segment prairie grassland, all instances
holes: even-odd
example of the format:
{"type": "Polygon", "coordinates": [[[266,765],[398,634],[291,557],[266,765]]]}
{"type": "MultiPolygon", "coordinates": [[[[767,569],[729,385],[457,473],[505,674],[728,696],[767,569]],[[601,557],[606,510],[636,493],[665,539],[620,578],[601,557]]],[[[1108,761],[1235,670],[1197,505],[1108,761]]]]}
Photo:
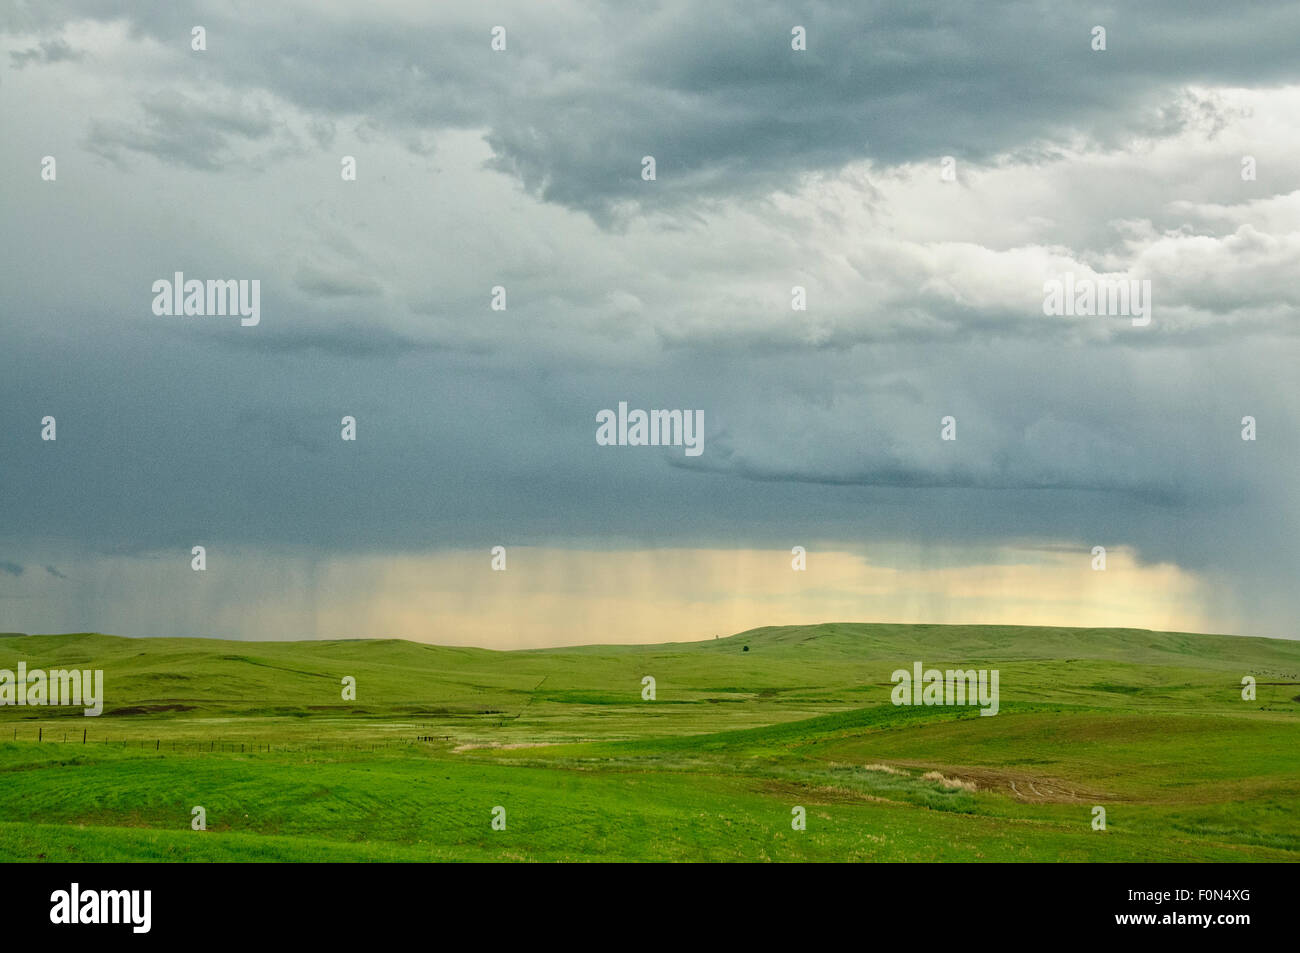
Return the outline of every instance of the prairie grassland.
{"type": "Polygon", "coordinates": [[[381,861],[390,860],[1049,861],[1194,860],[1289,861],[1300,860],[1300,642],[1139,630],[829,624],[761,629],[708,642],[504,652],[375,640],[263,643],[77,635],[0,637],[0,668],[99,668],[105,672],[104,714],[88,719],[76,708],[0,707],[0,858],[8,860],[381,861]],[[975,708],[893,706],[890,674],[919,660],[934,668],[997,668],[1001,674],[1000,714],[981,718],[975,708]],[[207,831],[190,830],[195,805],[206,809],[207,831]],[[1257,699],[1242,700],[1241,678],[1257,678],[1257,699]],[[356,701],[341,700],[343,677],[356,678],[356,701]],[[641,700],[645,675],[656,678],[656,700],[641,700]],[[793,807],[806,809],[807,830],[792,830],[793,807]],[[490,827],[495,806],[506,808],[506,830],[490,827]],[[1096,805],[1106,808],[1106,831],[1091,828],[1096,805]]]}

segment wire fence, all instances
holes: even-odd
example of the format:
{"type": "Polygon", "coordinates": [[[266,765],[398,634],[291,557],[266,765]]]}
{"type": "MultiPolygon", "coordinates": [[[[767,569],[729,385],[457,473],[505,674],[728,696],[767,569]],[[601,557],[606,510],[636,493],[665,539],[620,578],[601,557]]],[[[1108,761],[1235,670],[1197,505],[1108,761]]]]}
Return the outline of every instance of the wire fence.
{"type": "Polygon", "coordinates": [[[11,742],[22,743],[109,747],[182,753],[295,753],[341,751],[379,751],[455,740],[453,735],[424,734],[411,738],[348,742],[340,741],[300,741],[283,739],[274,742],[259,739],[234,741],[219,739],[172,739],[133,737],[91,737],[87,728],[80,732],[53,730],[37,727],[33,735],[24,731],[22,738],[18,728],[12,729],[11,742]]]}

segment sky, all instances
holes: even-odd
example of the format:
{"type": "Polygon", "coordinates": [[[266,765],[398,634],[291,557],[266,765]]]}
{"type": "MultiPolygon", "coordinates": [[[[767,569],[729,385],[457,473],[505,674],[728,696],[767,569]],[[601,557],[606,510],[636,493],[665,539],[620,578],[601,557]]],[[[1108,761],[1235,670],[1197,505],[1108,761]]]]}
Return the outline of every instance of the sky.
{"type": "Polygon", "coordinates": [[[498,648],[710,638],[761,625],[845,621],[1100,625],[1297,638],[1300,531],[1300,323],[1300,5],[1283,3],[715,3],[124,3],[18,0],[0,11],[0,631],[272,639],[393,637],[498,648]],[[700,412],[702,447],[600,445],[596,415],[620,406],[700,412]],[[259,281],[260,317],[155,314],[155,281],[185,278],[259,281]],[[1065,278],[1149,282],[1150,323],[1115,314],[1045,314],[1045,287],[1065,278]]]}

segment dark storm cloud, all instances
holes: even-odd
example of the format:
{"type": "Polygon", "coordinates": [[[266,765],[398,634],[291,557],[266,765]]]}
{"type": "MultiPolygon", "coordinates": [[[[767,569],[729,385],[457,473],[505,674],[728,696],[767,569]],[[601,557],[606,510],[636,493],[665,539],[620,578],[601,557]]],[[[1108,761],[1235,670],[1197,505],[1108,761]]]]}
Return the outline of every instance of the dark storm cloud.
{"type": "Polygon", "coordinates": [[[710,459],[702,463],[689,458],[664,457],[670,466],[707,473],[728,473],[752,480],[783,483],[808,483],[836,486],[882,487],[912,489],[963,489],[1027,491],[1050,490],[1115,493],[1157,505],[1169,506],[1187,503],[1185,495],[1178,487],[1161,483],[1145,485],[1126,475],[1069,477],[1064,475],[1036,473],[1031,469],[1034,463],[1000,455],[1005,468],[982,471],[960,466],[939,470],[896,463],[876,464],[867,469],[824,471],[802,468],[795,462],[783,461],[779,466],[764,466],[738,457],[731,447],[716,442],[710,459]]]}
{"type": "MultiPolygon", "coordinates": [[[[425,5],[113,3],[87,1],[8,4],[0,23],[20,37],[14,70],[91,19],[126,23],[125,52],[114,38],[50,74],[84,70],[85,85],[50,83],[13,107],[0,154],[32,180],[0,193],[5,325],[0,337],[0,521],[8,553],[32,566],[82,567],[35,544],[69,539],[88,552],[171,559],[199,541],[217,550],[292,544],[319,553],[416,551],[491,543],[742,546],[822,540],[1130,545],[1143,559],[1226,573],[1276,632],[1290,619],[1300,510],[1292,480],[1297,450],[1295,238],[1293,150],[1273,144],[1268,184],[1244,193],[1231,147],[1220,170],[1135,164],[1101,172],[1078,159],[1091,146],[1136,156],[1162,136],[1212,143],[1242,117],[1196,84],[1266,88],[1296,80],[1300,6],[1156,2],[1133,12],[1047,3],[951,4],[511,5],[430,12],[425,5]],[[1050,319],[1040,313],[1041,283],[1063,269],[1114,274],[1133,267],[1154,278],[1161,312],[1144,333],[1122,318],[1050,319]],[[151,315],[149,282],[182,269],[194,277],[260,277],[263,323],[151,315]],[[703,409],[706,453],[696,460],[664,448],[596,447],[594,414],[623,400],[641,407],[703,409]],[[899,189],[902,163],[951,155],[1020,177],[973,190],[962,236],[947,233],[960,198],[899,189]],[[35,183],[35,158],[58,149],[59,183],[35,183]],[[359,181],[341,185],[336,154],[359,152],[359,181]],[[808,183],[827,187],[791,211],[779,201],[808,183]],[[488,311],[489,288],[509,285],[510,311],[488,311]],[[791,314],[790,285],[807,284],[812,308],[791,314]],[[492,54],[487,30],[506,24],[510,51],[492,54]],[[42,444],[36,422],[57,414],[59,440],[42,444]],[[80,91],[104,80],[95,110],[78,110],[80,91]],[[208,52],[188,50],[192,25],[208,28],[208,52]],[[1260,441],[1239,439],[1244,414],[1259,417],[1260,441]],[[1095,23],[1109,28],[1106,53],[1087,49],[1095,23]],[[339,440],[341,416],[357,416],[358,442],[339,440]],[[808,53],[788,48],[795,23],[808,27],[808,53]],[[643,154],[657,156],[658,182],[639,180],[643,154]],[[957,417],[958,441],[939,442],[940,419],[957,417]],[[838,178],[847,163],[870,161],[870,171],[838,178]],[[71,142],[113,162],[83,161],[71,142]],[[1143,221],[1136,239],[1114,222],[1143,221]]],[[[5,77],[5,89],[45,76],[29,68],[5,77]]]]}
{"type": "MultiPolygon", "coordinates": [[[[766,190],[861,158],[887,164],[952,155],[975,162],[1076,136],[1115,147],[1136,136],[1168,136],[1205,117],[1212,103],[1182,104],[1175,93],[1183,84],[1275,84],[1300,76],[1293,40],[1300,32],[1300,6],[1286,3],[1251,3],[1247,10],[1212,2],[1159,2],[1131,11],[1049,2],[816,4],[796,11],[781,3],[714,5],[578,5],[567,11],[522,4],[440,14],[416,29],[397,7],[385,20],[382,8],[305,18],[276,6],[240,9],[237,16],[203,4],[126,4],[83,1],[21,7],[7,18],[10,28],[55,30],[75,16],[127,19],[133,31],[169,46],[187,45],[193,23],[209,30],[204,68],[236,91],[268,90],[322,119],[363,112],[383,126],[482,128],[496,155],[492,163],[547,200],[587,211],[605,224],[624,219],[632,209],[676,208],[693,200],[766,190]],[[499,22],[508,29],[508,52],[489,52],[488,29],[499,22]],[[658,182],[640,181],[640,159],[648,153],[658,159],[658,182]],[[1094,24],[1108,29],[1108,50],[1095,54],[1088,45],[1094,24]],[[790,50],[790,29],[797,24],[808,29],[808,52],[790,50]]],[[[167,160],[210,168],[229,134],[254,135],[210,116],[187,118],[185,128],[169,134],[149,120],[134,128],[96,125],[92,139],[102,151],[136,147],[167,160]]]]}

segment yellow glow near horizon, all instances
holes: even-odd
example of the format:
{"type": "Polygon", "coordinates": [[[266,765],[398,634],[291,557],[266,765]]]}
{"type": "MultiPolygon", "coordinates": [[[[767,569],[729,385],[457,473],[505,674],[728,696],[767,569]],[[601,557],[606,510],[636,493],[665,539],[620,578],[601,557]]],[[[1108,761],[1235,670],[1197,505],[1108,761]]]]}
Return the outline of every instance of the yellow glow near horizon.
{"type": "Polygon", "coordinates": [[[584,551],[511,547],[506,572],[490,571],[486,553],[447,553],[416,557],[379,557],[335,563],[321,582],[316,638],[344,638],[365,635],[502,648],[601,643],[647,643],[704,639],[766,625],[851,621],[1097,626],[1204,631],[1207,623],[1199,595],[1203,586],[1195,576],[1173,565],[1139,565],[1128,551],[1111,551],[1106,571],[1092,571],[1087,553],[1029,550],[992,564],[903,569],[873,564],[854,552],[811,550],[805,572],[793,571],[790,552],[767,550],[670,549],[629,551],[584,551]]]}
{"type": "Polygon", "coordinates": [[[1124,548],[1109,551],[1106,571],[1093,571],[1089,553],[1076,547],[995,546],[977,550],[948,547],[872,546],[869,555],[809,542],[806,571],[793,571],[789,550],[721,549],[586,550],[508,546],[506,571],[492,571],[489,549],[319,557],[304,553],[225,552],[202,574],[157,558],[108,557],[73,563],[79,591],[70,595],[63,580],[36,580],[26,599],[11,604],[6,627],[31,632],[101,631],[120,635],[276,639],[398,638],[434,643],[504,649],[602,643],[652,643],[706,639],[767,625],[862,622],[1092,626],[1244,634],[1223,611],[1211,582],[1174,564],[1142,565],[1124,548]]]}

